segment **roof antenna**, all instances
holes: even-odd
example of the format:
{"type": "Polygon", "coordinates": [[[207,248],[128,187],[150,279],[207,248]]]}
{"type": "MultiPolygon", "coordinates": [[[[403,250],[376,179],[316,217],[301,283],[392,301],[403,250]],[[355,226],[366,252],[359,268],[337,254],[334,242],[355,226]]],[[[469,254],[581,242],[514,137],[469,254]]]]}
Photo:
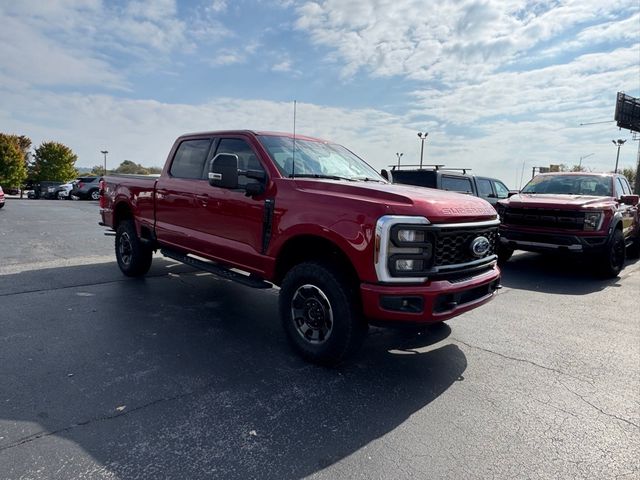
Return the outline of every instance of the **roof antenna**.
{"type": "Polygon", "coordinates": [[[295,175],[295,159],[296,137],[296,101],[294,98],[294,103],[293,124],[293,140],[292,161],[292,170],[290,176],[292,179],[295,175]]]}

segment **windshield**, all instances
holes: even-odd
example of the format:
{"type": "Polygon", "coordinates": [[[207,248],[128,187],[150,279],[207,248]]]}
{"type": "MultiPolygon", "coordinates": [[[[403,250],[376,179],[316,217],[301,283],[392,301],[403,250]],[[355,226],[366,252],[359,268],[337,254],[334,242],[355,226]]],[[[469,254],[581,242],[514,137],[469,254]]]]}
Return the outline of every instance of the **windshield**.
{"type": "Polygon", "coordinates": [[[284,177],[297,176],[337,177],[349,180],[369,180],[386,182],[372,167],[348,150],[340,145],[322,142],[296,139],[295,146],[295,157],[293,150],[293,139],[289,137],[275,136],[265,136],[259,136],[261,142],[284,177]]]}
{"type": "Polygon", "coordinates": [[[602,196],[612,196],[611,178],[607,177],[590,175],[554,175],[552,176],[538,176],[531,180],[523,189],[521,193],[546,194],[558,194],[579,195],[602,196]]]}

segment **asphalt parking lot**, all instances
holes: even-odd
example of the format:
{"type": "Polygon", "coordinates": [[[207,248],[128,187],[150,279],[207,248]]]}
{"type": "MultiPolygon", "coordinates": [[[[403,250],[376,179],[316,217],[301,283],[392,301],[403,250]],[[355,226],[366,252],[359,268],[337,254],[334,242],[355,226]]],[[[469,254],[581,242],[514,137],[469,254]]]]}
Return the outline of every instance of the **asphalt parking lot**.
{"type": "Polygon", "coordinates": [[[493,302],[417,337],[390,330],[373,329],[360,353],[352,362],[333,370],[305,364],[288,348],[277,319],[277,290],[252,290],[158,257],[145,280],[122,277],[113,257],[113,237],[104,236],[95,202],[9,200],[0,213],[0,479],[72,478],[234,478],[403,479],[452,478],[639,478],[640,458],[640,262],[630,263],[617,280],[601,280],[591,274],[587,264],[520,253],[503,270],[503,288],[493,302]]]}

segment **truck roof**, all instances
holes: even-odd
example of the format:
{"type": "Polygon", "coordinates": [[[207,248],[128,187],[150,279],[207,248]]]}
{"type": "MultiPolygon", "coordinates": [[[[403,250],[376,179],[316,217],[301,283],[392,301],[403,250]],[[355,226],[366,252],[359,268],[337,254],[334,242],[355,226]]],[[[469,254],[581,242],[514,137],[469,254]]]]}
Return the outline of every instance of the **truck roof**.
{"type": "Polygon", "coordinates": [[[620,175],[618,172],[618,174],[610,172],[548,172],[544,173],[540,173],[535,176],[595,176],[608,177],[612,177],[616,175],[620,175]]]}
{"type": "MultiPolygon", "coordinates": [[[[195,136],[210,135],[226,135],[249,134],[256,136],[277,136],[293,138],[293,134],[286,132],[261,131],[246,129],[240,130],[229,130],[207,131],[189,133],[181,135],[179,138],[195,136]]],[[[334,143],[326,140],[314,137],[303,135],[296,133],[295,137],[296,139],[326,143],[334,143]]]]}

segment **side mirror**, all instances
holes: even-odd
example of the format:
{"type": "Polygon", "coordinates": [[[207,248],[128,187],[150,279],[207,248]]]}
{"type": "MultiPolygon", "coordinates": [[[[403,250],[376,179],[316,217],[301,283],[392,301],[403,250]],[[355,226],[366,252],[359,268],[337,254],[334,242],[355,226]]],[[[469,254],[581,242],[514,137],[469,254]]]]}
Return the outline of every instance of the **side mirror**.
{"type": "Polygon", "coordinates": [[[640,195],[622,195],[620,198],[620,202],[627,205],[634,206],[638,205],[640,199],[640,195]]]}
{"type": "Polygon", "coordinates": [[[507,199],[508,198],[510,198],[515,195],[519,194],[519,191],[511,191],[511,189],[508,193],[507,199]]]}
{"type": "Polygon", "coordinates": [[[223,188],[234,189],[238,189],[238,156],[234,154],[220,153],[211,160],[208,176],[210,185],[223,188]]]}
{"type": "Polygon", "coordinates": [[[381,172],[380,171],[382,177],[386,180],[391,183],[393,183],[393,179],[391,171],[385,170],[387,169],[382,169],[381,172]]]}

